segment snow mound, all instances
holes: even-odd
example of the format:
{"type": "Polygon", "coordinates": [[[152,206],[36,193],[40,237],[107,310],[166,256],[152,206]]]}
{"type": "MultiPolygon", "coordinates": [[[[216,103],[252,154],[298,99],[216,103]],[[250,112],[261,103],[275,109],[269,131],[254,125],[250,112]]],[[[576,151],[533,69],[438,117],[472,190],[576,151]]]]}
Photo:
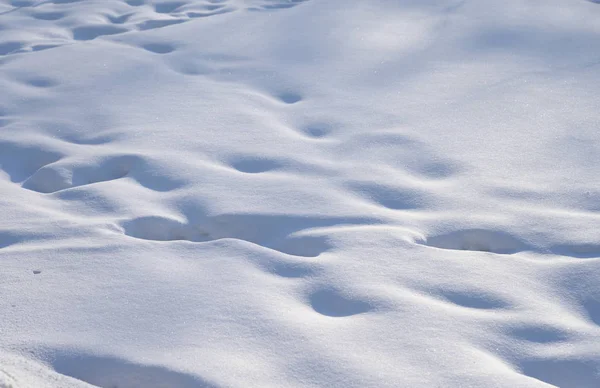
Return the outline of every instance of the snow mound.
{"type": "Polygon", "coordinates": [[[599,78],[600,4],[585,0],[370,0],[0,0],[0,310],[0,387],[72,388],[197,387],[600,387],[600,191],[599,78]]]}

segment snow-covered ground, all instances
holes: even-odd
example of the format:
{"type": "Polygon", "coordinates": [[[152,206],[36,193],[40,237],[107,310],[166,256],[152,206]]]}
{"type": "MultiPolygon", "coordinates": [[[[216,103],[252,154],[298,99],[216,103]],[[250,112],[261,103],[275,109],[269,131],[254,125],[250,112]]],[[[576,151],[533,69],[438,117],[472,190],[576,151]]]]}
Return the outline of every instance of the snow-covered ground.
{"type": "Polygon", "coordinates": [[[600,3],[581,0],[0,0],[0,388],[312,387],[600,387],[600,3]]]}

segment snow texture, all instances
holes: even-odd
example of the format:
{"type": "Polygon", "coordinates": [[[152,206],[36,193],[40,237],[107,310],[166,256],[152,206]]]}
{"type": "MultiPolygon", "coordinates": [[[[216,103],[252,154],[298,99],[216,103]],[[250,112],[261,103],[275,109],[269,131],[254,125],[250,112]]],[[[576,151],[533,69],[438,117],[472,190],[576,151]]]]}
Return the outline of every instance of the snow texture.
{"type": "Polygon", "coordinates": [[[0,334],[0,388],[390,387],[600,387],[600,3],[591,0],[0,0],[0,334]]]}

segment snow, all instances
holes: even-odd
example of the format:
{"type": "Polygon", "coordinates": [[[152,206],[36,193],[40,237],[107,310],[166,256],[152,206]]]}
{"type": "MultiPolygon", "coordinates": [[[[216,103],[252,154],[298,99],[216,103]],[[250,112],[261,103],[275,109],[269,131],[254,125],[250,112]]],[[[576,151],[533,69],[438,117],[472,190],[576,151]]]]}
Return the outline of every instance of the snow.
{"type": "Polygon", "coordinates": [[[151,387],[558,387],[593,388],[600,386],[600,114],[600,4],[585,0],[180,0],[0,0],[0,311],[0,388],[151,387]]]}

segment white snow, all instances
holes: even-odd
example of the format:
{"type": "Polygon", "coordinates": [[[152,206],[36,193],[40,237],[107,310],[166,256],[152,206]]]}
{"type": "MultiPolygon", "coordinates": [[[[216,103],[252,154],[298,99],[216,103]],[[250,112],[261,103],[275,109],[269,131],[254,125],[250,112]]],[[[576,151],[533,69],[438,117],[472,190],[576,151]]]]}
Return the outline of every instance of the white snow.
{"type": "Polygon", "coordinates": [[[594,0],[0,0],[0,388],[310,387],[600,387],[600,4],[594,0]]]}

